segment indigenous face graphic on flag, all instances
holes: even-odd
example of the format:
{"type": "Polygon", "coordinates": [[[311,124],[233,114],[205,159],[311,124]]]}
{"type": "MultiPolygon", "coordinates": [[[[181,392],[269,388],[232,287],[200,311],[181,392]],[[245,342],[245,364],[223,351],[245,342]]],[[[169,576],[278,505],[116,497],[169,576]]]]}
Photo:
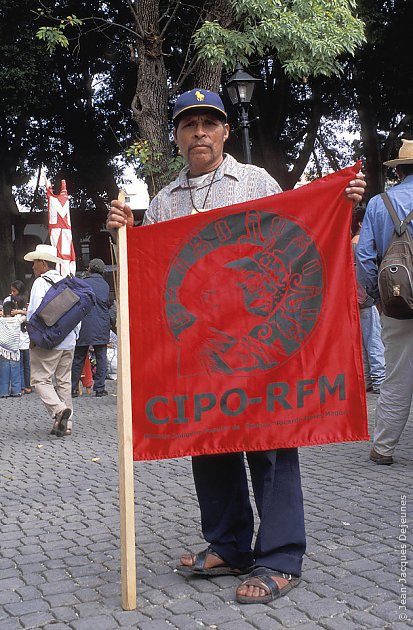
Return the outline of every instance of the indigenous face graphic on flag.
{"type": "Polygon", "coordinates": [[[179,348],[178,375],[185,376],[200,374],[245,374],[257,369],[266,370],[282,364],[297,352],[308,339],[316,325],[321,311],[323,296],[323,265],[313,237],[295,218],[277,215],[276,211],[250,210],[213,220],[190,237],[174,258],[168,272],[166,284],[166,315],[169,327],[179,348]]]}

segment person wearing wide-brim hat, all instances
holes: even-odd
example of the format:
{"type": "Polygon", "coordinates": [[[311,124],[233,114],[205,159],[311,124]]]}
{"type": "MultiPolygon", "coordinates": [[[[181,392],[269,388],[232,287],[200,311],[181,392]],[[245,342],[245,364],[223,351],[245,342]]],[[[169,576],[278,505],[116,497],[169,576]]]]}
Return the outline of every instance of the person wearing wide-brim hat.
{"type": "MultiPolygon", "coordinates": [[[[51,434],[61,437],[71,435],[73,424],[72,418],[73,414],[71,392],[71,370],[73,354],[80,327],[80,323],[55,347],[51,349],[45,349],[31,344],[30,353],[31,382],[53,420],[51,434]]],[[[30,251],[24,256],[24,260],[33,262],[33,271],[36,278],[32,287],[27,313],[27,320],[29,320],[40,304],[51,285],[46,278],[56,283],[63,278],[56,269],[56,264],[63,262],[59,257],[56,246],[44,244],[39,244],[34,251],[30,251]]]]}
{"type": "Polygon", "coordinates": [[[34,251],[29,252],[24,256],[24,260],[29,261],[33,261],[38,260],[58,264],[64,262],[57,256],[57,249],[55,246],[44,244],[39,244],[34,251]]]}
{"type": "MultiPolygon", "coordinates": [[[[413,319],[396,319],[381,313],[382,338],[385,349],[386,374],[380,388],[380,394],[376,409],[376,421],[370,458],[375,464],[389,465],[393,464],[393,455],[409,416],[413,392],[413,372],[411,368],[413,361],[413,319]]],[[[380,195],[376,195],[369,201],[361,230],[357,251],[358,276],[369,294],[379,302],[378,275],[380,262],[383,258],[390,243],[394,230],[393,221],[380,195]]],[[[384,165],[395,168],[401,182],[386,191],[400,221],[404,220],[413,208],[413,140],[403,139],[397,158],[386,161],[384,165]]],[[[407,228],[413,236],[413,225],[410,221],[407,228]]]]}
{"type": "Polygon", "coordinates": [[[413,165],[413,140],[402,139],[402,144],[399,151],[397,158],[386,161],[382,164],[389,167],[396,167],[400,165],[413,165]]]}

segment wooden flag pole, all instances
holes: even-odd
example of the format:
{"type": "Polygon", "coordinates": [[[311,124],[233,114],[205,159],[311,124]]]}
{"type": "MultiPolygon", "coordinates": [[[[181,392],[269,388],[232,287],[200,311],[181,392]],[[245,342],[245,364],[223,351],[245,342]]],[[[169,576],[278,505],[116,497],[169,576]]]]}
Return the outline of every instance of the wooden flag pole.
{"type": "MultiPolygon", "coordinates": [[[[122,600],[122,606],[124,610],[136,610],[136,561],[135,538],[134,489],[133,461],[132,421],[130,361],[128,286],[127,243],[126,226],[119,229],[118,234],[118,250],[117,254],[118,276],[117,330],[118,342],[118,372],[117,389],[118,401],[117,405],[118,415],[119,467],[120,528],[122,600]]],[[[120,191],[118,199],[123,200],[123,191],[120,191]]]]}

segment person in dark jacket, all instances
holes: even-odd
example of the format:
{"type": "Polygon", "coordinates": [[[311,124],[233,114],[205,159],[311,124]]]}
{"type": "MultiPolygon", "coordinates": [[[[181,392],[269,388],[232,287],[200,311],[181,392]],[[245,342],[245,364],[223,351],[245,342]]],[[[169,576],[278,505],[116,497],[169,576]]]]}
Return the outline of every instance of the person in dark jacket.
{"type": "Polygon", "coordinates": [[[96,361],[96,371],[93,388],[97,397],[106,396],[105,383],[107,364],[107,347],[110,335],[110,319],[109,310],[110,306],[109,295],[110,287],[103,277],[104,267],[104,261],[97,258],[91,260],[84,280],[91,286],[96,296],[96,304],[82,321],[79,337],[76,344],[72,366],[72,397],[77,397],[79,381],[88,351],[89,347],[93,345],[96,361]]]}

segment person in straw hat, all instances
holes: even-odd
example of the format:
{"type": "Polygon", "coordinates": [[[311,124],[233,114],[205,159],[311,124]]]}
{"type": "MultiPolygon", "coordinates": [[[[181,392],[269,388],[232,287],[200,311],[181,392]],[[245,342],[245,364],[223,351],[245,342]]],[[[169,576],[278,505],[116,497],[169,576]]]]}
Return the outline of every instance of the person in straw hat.
{"type": "MultiPolygon", "coordinates": [[[[385,378],[381,386],[376,411],[376,421],[370,458],[375,464],[389,465],[393,464],[393,455],[409,416],[413,391],[413,372],[411,368],[413,360],[413,319],[402,320],[389,317],[381,313],[382,337],[385,349],[385,361],[386,365],[385,378]]],[[[361,230],[357,251],[358,274],[361,281],[370,295],[379,302],[378,275],[379,265],[389,245],[394,229],[393,222],[380,195],[376,195],[369,201],[361,230]]],[[[402,222],[413,208],[413,140],[404,139],[397,158],[384,162],[387,167],[395,167],[400,183],[386,191],[399,217],[402,222]]],[[[408,228],[413,236],[413,226],[410,222],[408,228]]]]}
{"type": "MultiPolygon", "coordinates": [[[[72,431],[72,418],[73,414],[71,392],[71,369],[74,350],[79,333],[80,325],[79,323],[57,346],[51,349],[44,349],[32,344],[30,349],[31,383],[53,420],[51,434],[59,437],[71,435],[72,431]]],[[[63,262],[57,255],[57,248],[51,245],[39,244],[34,251],[29,252],[24,256],[24,260],[33,262],[33,271],[36,278],[32,287],[27,313],[28,321],[38,307],[51,285],[45,278],[57,282],[63,278],[56,269],[56,264],[63,262]]]]}

